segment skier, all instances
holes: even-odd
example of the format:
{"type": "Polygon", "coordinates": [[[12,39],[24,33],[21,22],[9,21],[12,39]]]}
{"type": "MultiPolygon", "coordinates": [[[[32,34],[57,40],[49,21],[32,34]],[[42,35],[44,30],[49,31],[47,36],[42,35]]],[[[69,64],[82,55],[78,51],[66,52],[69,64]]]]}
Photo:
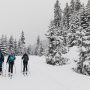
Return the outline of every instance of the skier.
{"type": "Polygon", "coordinates": [[[9,71],[8,75],[12,77],[13,73],[13,68],[14,62],[16,58],[14,53],[10,52],[12,53],[8,56],[7,63],[9,64],[8,73],[9,71]]]}
{"type": "Polygon", "coordinates": [[[4,60],[4,54],[3,56],[1,49],[0,51],[0,75],[2,75],[2,67],[4,60]]]}
{"type": "Polygon", "coordinates": [[[26,74],[27,76],[28,68],[28,63],[29,57],[27,53],[26,53],[22,56],[23,64],[23,74],[26,74]]]}

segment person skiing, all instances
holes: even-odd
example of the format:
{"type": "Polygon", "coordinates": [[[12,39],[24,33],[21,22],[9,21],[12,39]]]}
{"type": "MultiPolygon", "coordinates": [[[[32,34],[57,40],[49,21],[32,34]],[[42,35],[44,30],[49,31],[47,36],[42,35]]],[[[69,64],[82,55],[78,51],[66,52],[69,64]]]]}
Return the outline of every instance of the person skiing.
{"type": "Polygon", "coordinates": [[[29,57],[27,53],[26,53],[22,56],[23,64],[23,74],[27,74],[28,70],[28,65],[29,57]]]}
{"type": "Polygon", "coordinates": [[[4,54],[3,56],[1,49],[0,51],[0,75],[2,75],[2,67],[4,60],[4,54]]]}
{"type": "Polygon", "coordinates": [[[8,75],[11,76],[13,75],[13,67],[15,59],[16,59],[15,54],[11,52],[8,57],[7,62],[9,64],[8,73],[9,71],[8,75]]]}

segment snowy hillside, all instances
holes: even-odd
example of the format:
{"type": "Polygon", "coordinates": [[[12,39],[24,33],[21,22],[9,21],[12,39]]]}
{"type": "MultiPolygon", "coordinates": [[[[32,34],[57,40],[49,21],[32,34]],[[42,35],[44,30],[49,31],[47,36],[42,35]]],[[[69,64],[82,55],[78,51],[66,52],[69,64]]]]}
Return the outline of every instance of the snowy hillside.
{"type": "MultiPolygon", "coordinates": [[[[2,76],[0,76],[0,89],[3,90],[90,90],[90,77],[88,76],[81,75],[74,72],[73,71],[71,68],[71,64],[73,63],[63,66],[55,66],[49,65],[45,63],[45,59],[44,55],[43,57],[30,56],[29,67],[30,74],[27,76],[23,76],[21,72],[21,57],[17,57],[15,65],[16,67],[16,75],[14,72],[14,75],[12,79],[10,79],[7,75],[6,77],[2,76]]],[[[68,57],[72,59],[75,59],[75,56],[77,59],[77,54],[76,56],[77,51],[76,47],[75,47],[71,49],[69,53],[68,53],[66,57],[68,57]]],[[[5,72],[6,67],[4,64],[4,74],[5,72]]],[[[15,68],[14,69],[15,71],[15,68]]]]}

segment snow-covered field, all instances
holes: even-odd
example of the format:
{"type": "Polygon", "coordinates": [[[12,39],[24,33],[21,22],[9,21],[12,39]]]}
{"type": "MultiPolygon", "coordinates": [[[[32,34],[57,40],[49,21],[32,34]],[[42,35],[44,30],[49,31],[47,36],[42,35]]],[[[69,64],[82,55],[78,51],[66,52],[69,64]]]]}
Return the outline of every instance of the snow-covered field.
{"type": "MultiPolygon", "coordinates": [[[[90,77],[88,76],[78,74],[74,72],[73,71],[71,68],[72,64],[71,66],[72,63],[69,64],[64,66],[55,66],[49,65],[45,63],[45,59],[44,55],[43,57],[30,56],[29,67],[30,74],[27,76],[23,76],[21,72],[21,57],[17,57],[16,60],[15,64],[16,70],[16,75],[14,72],[14,75],[12,79],[10,79],[7,75],[6,77],[0,76],[0,90],[90,90],[90,77]]],[[[71,54],[67,54],[67,57],[72,59],[76,59],[77,57],[76,52],[77,54],[77,49],[72,49],[69,53],[71,54]],[[75,57],[76,54],[76,58],[75,57]]],[[[5,64],[4,66],[4,72],[5,74],[5,69],[7,68],[5,64]]],[[[15,68],[14,69],[15,71],[15,68]]]]}

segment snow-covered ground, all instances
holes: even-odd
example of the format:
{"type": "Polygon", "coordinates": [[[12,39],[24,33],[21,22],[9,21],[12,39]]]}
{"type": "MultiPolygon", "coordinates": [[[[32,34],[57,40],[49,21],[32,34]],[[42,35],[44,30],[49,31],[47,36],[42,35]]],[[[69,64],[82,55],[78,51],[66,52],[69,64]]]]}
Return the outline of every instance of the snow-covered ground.
{"type": "MultiPolygon", "coordinates": [[[[15,64],[16,70],[16,75],[15,73],[12,79],[10,79],[7,75],[6,77],[0,76],[0,90],[90,90],[90,78],[89,76],[81,75],[76,73],[71,69],[72,63],[69,64],[64,66],[55,66],[49,65],[45,63],[45,59],[44,55],[43,57],[30,56],[29,64],[29,68],[30,74],[27,76],[23,76],[21,72],[21,57],[17,57],[16,60],[15,64]]],[[[67,55],[67,57],[73,59],[71,60],[75,59],[79,56],[77,55],[77,50],[76,46],[73,50],[72,48],[71,50],[67,55]],[[76,54],[76,58],[75,57],[76,54]]],[[[5,69],[7,68],[5,64],[4,66],[4,72],[5,74],[5,69]]],[[[15,71],[15,68],[14,69],[15,71]]]]}

